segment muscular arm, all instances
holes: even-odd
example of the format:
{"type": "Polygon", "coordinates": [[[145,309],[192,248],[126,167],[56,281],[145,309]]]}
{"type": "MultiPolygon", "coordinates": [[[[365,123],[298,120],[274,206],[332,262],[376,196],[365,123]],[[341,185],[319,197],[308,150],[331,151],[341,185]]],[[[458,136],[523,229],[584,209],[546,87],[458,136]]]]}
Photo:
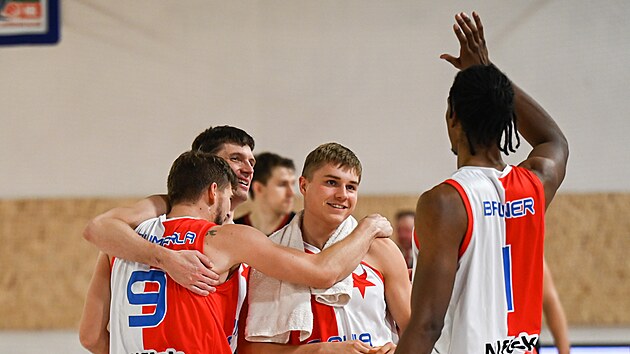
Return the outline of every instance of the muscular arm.
{"type": "Polygon", "coordinates": [[[215,247],[222,250],[230,255],[230,264],[247,263],[264,274],[275,278],[293,283],[319,288],[327,288],[347,276],[354,270],[368,250],[373,239],[378,236],[390,236],[392,231],[391,226],[387,220],[380,216],[372,216],[361,220],[355,230],[343,240],[325,249],[317,255],[305,253],[301,250],[288,248],[275,244],[259,231],[243,225],[222,225],[215,240],[219,242],[215,247]]]}
{"type": "Polygon", "coordinates": [[[564,311],[554,284],[551,272],[548,267],[546,261],[544,261],[543,266],[543,311],[551,332],[554,339],[554,343],[558,350],[559,354],[569,354],[570,350],[570,344],[568,336],[568,332],[567,323],[564,311]]]}
{"type": "Polygon", "coordinates": [[[410,304],[411,300],[411,289],[406,262],[395,243],[389,239],[377,239],[372,245],[368,254],[367,262],[374,258],[376,267],[380,271],[384,278],[385,290],[385,298],[388,309],[399,328],[399,336],[404,332],[408,324],[411,312],[410,304]]]}
{"type": "Polygon", "coordinates": [[[109,352],[109,332],[107,328],[109,322],[110,290],[110,275],[109,260],[106,254],[100,253],[99,254],[95,268],[86,297],[84,308],[80,324],[79,336],[81,344],[92,353],[101,353],[105,354],[109,352]]]}
{"type": "Polygon", "coordinates": [[[163,269],[178,283],[190,290],[200,295],[206,295],[214,290],[218,276],[209,269],[212,265],[206,256],[196,251],[174,251],[148,241],[136,234],[134,228],[145,220],[164,214],[168,211],[168,204],[165,195],[156,195],[141,200],[132,206],[114,208],[96,217],[89,222],[83,233],[84,238],[105,253],[119,258],[142,263],[163,269]]]}
{"type": "Polygon", "coordinates": [[[416,211],[416,220],[415,227],[422,249],[418,260],[411,298],[411,318],[407,327],[400,340],[396,353],[417,354],[431,353],[433,347],[440,335],[453,288],[458,261],[458,251],[466,230],[467,218],[463,202],[454,188],[444,183],[426,192],[419,199],[416,211]]]}
{"type": "Polygon", "coordinates": [[[545,110],[532,98],[512,82],[515,95],[514,100],[518,126],[518,130],[533,148],[528,157],[520,166],[530,169],[538,175],[544,185],[546,205],[548,207],[565,176],[569,152],[567,139],[558,126],[545,110]]]}
{"type": "Polygon", "coordinates": [[[152,196],[141,200],[132,206],[114,208],[96,217],[90,221],[84,231],[83,235],[86,240],[92,243],[105,253],[116,257],[157,267],[162,267],[166,258],[168,258],[169,250],[156,244],[150,242],[138,236],[134,230],[143,221],[166,213],[168,208],[167,202],[164,196],[152,196]]]}

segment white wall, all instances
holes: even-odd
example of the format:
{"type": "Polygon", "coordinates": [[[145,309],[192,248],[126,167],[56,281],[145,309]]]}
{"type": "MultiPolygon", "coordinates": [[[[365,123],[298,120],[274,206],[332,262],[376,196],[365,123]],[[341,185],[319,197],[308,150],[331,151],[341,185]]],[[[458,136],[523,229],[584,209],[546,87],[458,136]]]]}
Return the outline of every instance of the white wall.
{"type": "MultiPolygon", "coordinates": [[[[444,52],[456,53],[458,46],[451,29],[454,12],[478,10],[483,17],[492,60],[546,107],[566,133],[571,145],[570,165],[563,192],[630,191],[628,137],[630,125],[625,102],[630,81],[630,1],[565,0],[549,1],[484,0],[472,8],[471,2],[331,0],[195,1],[137,0],[63,0],[62,39],[55,47],[0,47],[0,198],[75,196],[136,196],[165,191],[165,179],[172,160],[189,147],[195,135],[209,126],[227,124],[244,128],[256,138],[256,152],[270,150],[295,159],[300,169],[305,155],[321,142],[337,141],[353,149],[364,163],[363,193],[418,193],[443,179],[455,168],[443,122],[447,93],[456,71],[437,57],[444,52]]],[[[523,145],[521,154],[507,161],[518,162],[529,148],[523,145]]]]}

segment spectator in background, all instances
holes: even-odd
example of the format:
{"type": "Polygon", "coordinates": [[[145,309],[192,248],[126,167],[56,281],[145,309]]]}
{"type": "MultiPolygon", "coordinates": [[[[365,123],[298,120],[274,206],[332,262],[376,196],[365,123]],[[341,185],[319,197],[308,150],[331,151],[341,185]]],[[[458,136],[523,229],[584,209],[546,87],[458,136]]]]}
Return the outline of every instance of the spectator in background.
{"type": "Polygon", "coordinates": [[[408,267],[411,268],[413,260],[412,251],[413,234],[414,226],[415,212],[412,210],[399,210],[395,216],[395,230],[396,236],[395,240],[404,257],[408,267]]]}

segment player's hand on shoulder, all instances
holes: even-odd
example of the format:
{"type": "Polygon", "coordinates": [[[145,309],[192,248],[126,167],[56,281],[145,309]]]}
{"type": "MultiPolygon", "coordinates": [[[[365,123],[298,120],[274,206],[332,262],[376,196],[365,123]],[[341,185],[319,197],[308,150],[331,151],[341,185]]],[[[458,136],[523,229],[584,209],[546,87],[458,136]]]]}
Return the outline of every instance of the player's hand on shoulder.
{"type": "Polygon", "coordinates": [[[393,228],[391,224],[388,219],[379,214],[371,214],[362,219],[359,223],[368,223],[376,229],[375,237],[386,238],[390,237],[393,233],[393,228]]]}
{"type": "Polygon", "coordinates": [[[212,262],[205,255],[198,251],[194,250],[183,250],[179,251],[169,251],[169,257],[165,259],[162,267],[169,275],[173,280],[187,289],[198,295],[205,296],[216,291],[216,287],[219,283],[219,275],[212,270],[213,266],[212,262]]]}

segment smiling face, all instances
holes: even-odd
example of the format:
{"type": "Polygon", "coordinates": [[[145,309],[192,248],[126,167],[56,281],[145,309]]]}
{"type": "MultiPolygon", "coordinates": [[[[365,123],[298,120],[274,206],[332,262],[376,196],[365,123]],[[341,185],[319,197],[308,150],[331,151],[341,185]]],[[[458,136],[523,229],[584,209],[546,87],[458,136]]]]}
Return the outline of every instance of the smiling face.
{"type": "Polygon", "coordinates": [[[254,170],[255,159],[251,149],[248,145],[240,146],[236,144],[226,143],[221,148],[216,154],[216,156],[223,158],[230,166],[236,175],[238,182],[238,186],[234,193],[232,201],[232,210],[238,205],[246,201],[254,170]]]}
{"type": "Polygon", "coordinates": [[[318,222],[330,227],[335,228],[351,215],[355,208],[358,195],[359,177],[355,170],[347,167],[339,167],[331,163],[326,163],[320,168],[314,171],[310,180],[304,176],[300,177],[300,190],[304,196],[304,213],[318,222]]]}

